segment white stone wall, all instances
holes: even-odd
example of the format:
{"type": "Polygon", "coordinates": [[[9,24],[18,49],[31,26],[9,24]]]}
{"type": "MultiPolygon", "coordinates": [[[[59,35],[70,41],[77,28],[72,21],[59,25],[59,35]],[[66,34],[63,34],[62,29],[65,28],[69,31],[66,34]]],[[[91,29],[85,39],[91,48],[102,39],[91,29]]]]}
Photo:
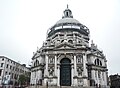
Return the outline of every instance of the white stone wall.
{"type": "MultiPolygon", "coordinates": [[[[40,63],[45,63],[44,72],[45,73],[44,76],[45,77],[43,81],[43,85],[46,85],[46,81],[47,83],[48,81],[49,85],[56,85],[60,86],[60,65],[59,65],[61,60],[65,57],[70,59],[71,61],[71,85],[74,86],[78,86],[78,84],[82,84],[84,86],[89,86],[89,80],[86,80],[88,79],[84,77],[88,77],[87,65],[86,65],[87,63],[94,64],[95,64],[95,60],[97,59],[97,56],[92,55],[88,57],[87,56],[87,52],[82,51],[83,54],[84,52],[83,57],[83,75],[80,77],[83,77],[83,81],[79,80],[78,78],[74,78],[75,76],[78,77],[77,66],[76,54],[75,54],[72,56],[71,56],[68,54],[66,54],[66,56],[63,54],[60,55],[58,54],[58,57],[55,53],[57,53],[59,52],[55,52],[54,54],[51,55],[54,56],[54,76],[57,76],[57,80],[56,78],[54,78],[50,80],[49,77],[48,66],[49,68],[49,56],[48,54],[50,53],[46,52],[49,53],[45,55],[45,57],[44,59],[41,55],[39,58],[37,58],[37,60],[39,60],[40,63]],[[79,82],[80,81],[82,82],[79,82]]],[[[92,69],[94,70],[91,71],[92,79],[94,79],[96,84],[106,85],[107,82],[105,72],[103,73],[103,71],[99,71],[101,72],[100,77],[99,79],[98,74],[98,69],[96,65],[96,70],[92,69]],[[104,74],[104,76],[102,75],[104,74]],[[102,78],[104,77],[104,79],[102,78]]],[[[32,78],[31,84],[32,82],[32,84],[36,84],[36,79],[41,79],[42,77],[42,71],[38,70],[37,72],[36,70],[36,74],[37,74],[35,78],[34,74],[35,75],[33,71],[31,75],[33,75],[32,78]]],[[[102,65],[102,66],[106,66],[103,64],[105,64],[105,60],[104,59],[99,57],[100,61],[101,59],[102,65]]],[[[32,60],[35,62],[36,60],[36,59],[32,60]]],[[[64,51],[59,51],[62,52],[64,51]]]]}
{"type": "Polygon", "coordinates": [[[91,70],[92,79],[96,79],[95,74],[95,70],[91,70]]]}

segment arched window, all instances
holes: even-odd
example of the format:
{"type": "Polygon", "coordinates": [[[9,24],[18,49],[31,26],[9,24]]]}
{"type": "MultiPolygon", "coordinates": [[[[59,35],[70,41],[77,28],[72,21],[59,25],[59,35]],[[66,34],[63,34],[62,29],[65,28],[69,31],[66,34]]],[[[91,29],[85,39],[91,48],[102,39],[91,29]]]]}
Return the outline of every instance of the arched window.
{"type": "Polygon", "coordinates": [[[71,40],[67,41],[72,44],[73,44],[73,41],[71,40]]]}
{"type": "Polygon", "coordinates": [[[36,66],[36,63],[34,63],[34,66],[36,66]]]}
{"type": "Polygon", "coordinates": [[[94,63],[96,64],[94,65],[102,66],[102,62],[98,59],[96,59],[94,63]]]}
{"type": "Polygon", "coordinates": [[[95,60],[95,65],[97,65],[97,60],[95,60]]]}
{"type": "Polygon", "coordinates": [[[61,42],[62,44],[64,40],[61,40],[61,42]]]}
{"type": "Polygon", "coordinates": [[[67,11],[66,13],[67,17],[69,13],[67,11]]]}
{"type": "Polygon", "coordinates": [[[38,66],[39,65],[39,61],[37,59],[34,63],[34,66],[38,66]]]}
{"type": "Polygon", "coordinates": [[[100,60],[100,66],[102,66],[102,62],[100,60]]]}
{"type": "Polygon", "coordinates": [[[97,65],[99,65],[99,59],[97,59],[97,65]]]}

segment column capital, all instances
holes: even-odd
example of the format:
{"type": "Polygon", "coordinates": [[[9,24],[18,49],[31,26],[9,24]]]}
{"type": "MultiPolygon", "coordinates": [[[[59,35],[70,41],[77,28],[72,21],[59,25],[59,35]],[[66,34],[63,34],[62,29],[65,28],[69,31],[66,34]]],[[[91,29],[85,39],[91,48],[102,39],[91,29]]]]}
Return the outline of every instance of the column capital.
{"type": "Polygon", "coordinates": [[[60,65],[58,65],[57,68],[60,69],[60,65]]]}
{"type": "Polygon", "coordinates": [[[83,56],[87,55],[85,54],[87,53],[82,53],[83,56]]]}
{"type": "Polygon", "coordinates": [[[74,65],[71,65],[71,68],[74,69],[74,65]]]}
{"type": "Polygon", "coordinates": [[[75,56],[78,54],[74,53],[71,55],[75,56]]]}

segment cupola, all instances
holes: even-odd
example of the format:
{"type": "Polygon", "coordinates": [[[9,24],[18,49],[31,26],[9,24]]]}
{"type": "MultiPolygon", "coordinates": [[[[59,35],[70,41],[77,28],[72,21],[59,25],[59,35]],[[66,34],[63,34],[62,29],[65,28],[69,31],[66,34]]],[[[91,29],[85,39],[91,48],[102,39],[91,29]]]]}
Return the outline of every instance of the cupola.
{"type": "Polygon", "coordinates": [[[72,11],[68,8],[68,4],[67,7],[65,10],[62,18],[73,18],[72,11]]]}
{"type": "Polygon", "coordinates": [[[58,32],[65,31],[74,31],[79,32],[79,33],[84,35],[87,36],[88,36],[89,32],[89,30],[86,26],[82,24],[77,20],[73,18],[72,11],[68,8],[68,4],[67,7],[63,12],[62,20],[61,18],[59,21],[57,21],[55,25],[50,28],[47,32],[48,37],[52,36],[53,35],[58,32]]]}

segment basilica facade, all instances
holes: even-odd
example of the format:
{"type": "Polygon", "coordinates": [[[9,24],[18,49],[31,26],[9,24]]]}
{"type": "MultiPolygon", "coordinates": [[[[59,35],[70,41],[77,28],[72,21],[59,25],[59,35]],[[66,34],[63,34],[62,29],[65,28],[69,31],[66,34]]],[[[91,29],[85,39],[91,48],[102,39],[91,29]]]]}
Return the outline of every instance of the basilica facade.
{"type": "Polygon", "coordinates": [[[105,56],[103,53],[103,51],[100,51],[94,43],[89,44],[90,36],[89,38],[90,33],[89,29],[84,25],[82,24],[77,20],[73,18],[72,12],[68,7],[64,10],[63,14],[62,19],[61,19],[47,31],[47,36],[45,42],[44,42],[42,47],[35,52],[32,58],[31,75],[31,79],[30,81],[31,85],[40,85],[47,86],[45,85],[58,86],[80,86],[85,87],[96,86],[107,87],[107,70],[108,72],[107,65],[107,61],[105,56]]]}

